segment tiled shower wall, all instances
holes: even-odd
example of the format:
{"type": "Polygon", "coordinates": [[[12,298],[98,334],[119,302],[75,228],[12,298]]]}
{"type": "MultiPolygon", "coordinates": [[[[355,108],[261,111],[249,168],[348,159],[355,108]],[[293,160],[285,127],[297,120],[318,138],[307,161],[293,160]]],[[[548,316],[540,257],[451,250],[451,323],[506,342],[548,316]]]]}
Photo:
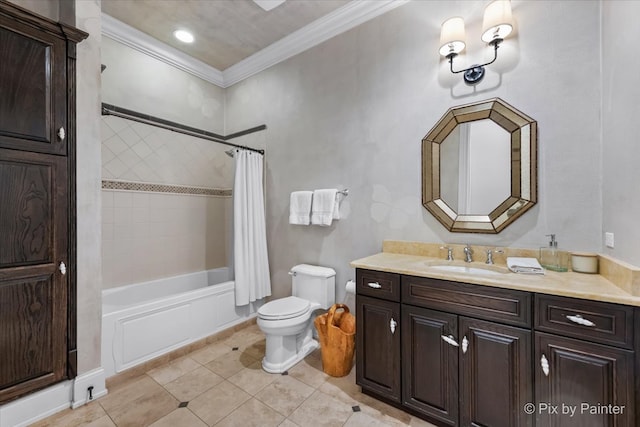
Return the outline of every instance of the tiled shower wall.
{"type": "Polygon", "coordinates": [[[103,289],[228,265],[228,244],[231,234],[231,196],[233,161],[223,152],[228,148],[223,145],[111,116],[103,116],[102,121],[102,173],[103,289]]]}

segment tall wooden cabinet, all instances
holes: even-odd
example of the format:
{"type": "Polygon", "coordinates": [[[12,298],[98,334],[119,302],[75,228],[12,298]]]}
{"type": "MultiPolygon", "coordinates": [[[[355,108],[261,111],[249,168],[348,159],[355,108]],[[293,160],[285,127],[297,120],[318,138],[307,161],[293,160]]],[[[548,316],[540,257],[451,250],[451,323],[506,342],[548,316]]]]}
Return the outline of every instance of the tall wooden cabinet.
{"type": "Polygon", "coordinates": [[[76,365],[75,198],[75,45],[88,35],[69,26],[48,20],[7,2],[0,1],[0,404],[75,375],[76,365]]]}

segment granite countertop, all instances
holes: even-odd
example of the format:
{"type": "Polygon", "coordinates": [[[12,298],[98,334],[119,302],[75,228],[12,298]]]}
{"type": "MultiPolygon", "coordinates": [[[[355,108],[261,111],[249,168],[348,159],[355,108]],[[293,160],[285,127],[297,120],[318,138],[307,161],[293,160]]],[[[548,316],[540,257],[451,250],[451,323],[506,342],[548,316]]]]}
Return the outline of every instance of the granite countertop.
{"type": "MultiPolygon", "coordinates": [[[[352,267],[460,282],[503,288],[623,304],[640,307],[640,296],[634,293],[640,283],[640,269],[616,261],[600,255],[600,274],[585,274],[574,272],[561,272],[545,271],[544,275],[517,274],[508,271],[504,262],[507,256],[526,256],[532,254],[526,250],[510,250],[489,269],[504,273],[490,275],[445,271],[432,268],[433,265],[456,265],[483,269],[488,268],[484,261],[468,263],[460,261],[447,262],[442,256],[432,256],[440,252],[440,244],[433,244],[410,242],[384,241],[383,252],[350,262],[352,267]]],[[[448,245],[456,246],[456,250],[464,247],[464,245],[448,245]]]]}

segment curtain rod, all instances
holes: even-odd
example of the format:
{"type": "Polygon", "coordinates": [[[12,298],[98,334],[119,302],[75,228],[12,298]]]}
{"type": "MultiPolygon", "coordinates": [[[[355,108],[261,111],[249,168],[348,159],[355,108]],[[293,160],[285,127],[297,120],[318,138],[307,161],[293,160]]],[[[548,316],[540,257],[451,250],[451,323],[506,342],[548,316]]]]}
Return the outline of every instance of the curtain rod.
{"type": "Polygon", "coordinates": [[[228,142],[227,140],[267,129],[266,125],[261,125],[225,136],[173,122],[163,119],[112,105],[110,104],[102,103],[102,115],[111,115],[142,123],[180,133],[200,138],[230,146],[264,154],[264,150],[257,149],[228,142]]]}

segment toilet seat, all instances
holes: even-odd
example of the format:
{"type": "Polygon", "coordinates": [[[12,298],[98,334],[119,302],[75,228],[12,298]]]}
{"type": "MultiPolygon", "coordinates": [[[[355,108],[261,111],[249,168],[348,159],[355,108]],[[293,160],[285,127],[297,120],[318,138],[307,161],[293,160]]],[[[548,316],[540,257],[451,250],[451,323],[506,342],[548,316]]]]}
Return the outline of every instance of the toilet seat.
{"type": "Polygon", "coordinates": [[[310,311],[310,302],[307,300],[293,296],[287,297],[271,301],[261,306],[258,311],[259,318],[266,320],[284,320],[302,316],[310,311]]]}

